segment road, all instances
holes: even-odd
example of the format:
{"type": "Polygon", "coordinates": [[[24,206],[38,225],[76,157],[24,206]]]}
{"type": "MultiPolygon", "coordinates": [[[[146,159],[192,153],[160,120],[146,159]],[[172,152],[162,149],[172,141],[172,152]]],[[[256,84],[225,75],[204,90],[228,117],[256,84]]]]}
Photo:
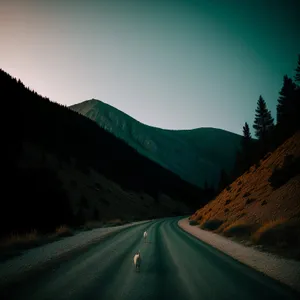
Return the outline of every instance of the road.
{"type": "Polygon", "coordinates": [[[94,299],[111,300],[163,299],[182,300],[192,299],[207,300],[243,299],[248,300],[273,299],[297,299],[297,295],[275,281],[241,264],[224,254],[191,236],[177,226],[178,218],[170,218],[143,224],[125,230],[93,246],[83,253],[78,253],[50,266],[48,266],[37,274],[25,278],[15,286],[0,291],[0,299],[16,299],[29,300],[55,299],[90,300],[94,299]],[[142,264],[140,273],[135,272],[132,261],[136,250],[141,250],[142,264]],[[144,243],[142,236],[144,229],[148,230],[148,242],[144,243]]]}

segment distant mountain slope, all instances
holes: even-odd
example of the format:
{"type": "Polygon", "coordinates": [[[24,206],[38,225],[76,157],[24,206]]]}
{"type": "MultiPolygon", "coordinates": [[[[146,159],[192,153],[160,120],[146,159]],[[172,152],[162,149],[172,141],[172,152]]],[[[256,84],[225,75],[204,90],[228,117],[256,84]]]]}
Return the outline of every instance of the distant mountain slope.
{"type": "Polygon", "coordinates": [[[216,184],[219,178],[220,169],[223,168],[228,171],[232,168],[234,161],[236,152],[240,144],[241,136],[224,130],[212,128],[201,128],[190,130],[166,130],[146,125],[134,119],[128,115],[113,107],[98,100],[92,99],[81,103],[70,106],[71,109],[84,115],[97,122],[99,125],[123,140],[142,154],[179,175],[184,179],[199,186],[203,186],[205,181],[216,184]]]}

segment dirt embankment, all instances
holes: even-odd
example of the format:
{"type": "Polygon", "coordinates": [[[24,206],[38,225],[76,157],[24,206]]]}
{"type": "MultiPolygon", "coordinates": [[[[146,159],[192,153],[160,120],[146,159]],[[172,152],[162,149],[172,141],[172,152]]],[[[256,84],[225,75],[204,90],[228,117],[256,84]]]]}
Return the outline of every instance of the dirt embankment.
{"type": "Polygon", "coordinates": [[[268,153],[259,163],[253,166],[246,172],[225,189],[212,201],[209,204],[195,212],[190,218],[190,223],[204,229],[212,231],[240,241],[247,245],[257,245],[264,250],[271,251],[283,256],[300,260],[300,168],[299,164],[300,158],[300,131],[299,131],[284,143],[272,153],[268,153]]]}

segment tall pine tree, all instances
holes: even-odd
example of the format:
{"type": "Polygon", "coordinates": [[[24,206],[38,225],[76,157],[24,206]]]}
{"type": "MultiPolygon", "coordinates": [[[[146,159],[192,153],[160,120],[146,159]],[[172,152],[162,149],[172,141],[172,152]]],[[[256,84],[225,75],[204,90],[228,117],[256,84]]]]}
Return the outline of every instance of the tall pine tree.
{"type": "Polygon", "coordinates": [[[280,92],[279,91],[280,97],[278,98],[277,111],[277,124],[282,125],[290,126],[294,123],[295,119],[296,101],[295,96],[296,86],[292,79],[290,78],[286,75],[284,75],[283,81],[283,85],[280,92]]]}
{"type": "Polygon", "coordinates": [[[268,138],[269,134],[270,134],[274,127],[274,120],[271,115],[271,113],[267,108],[266,102],[265,101],[262,96],[259,96],[259,99],[257,103],[257,107],[255,111],[255,118],[253,127],[255,130],[255,135],[260,141],[265,142],[268,138]]]}

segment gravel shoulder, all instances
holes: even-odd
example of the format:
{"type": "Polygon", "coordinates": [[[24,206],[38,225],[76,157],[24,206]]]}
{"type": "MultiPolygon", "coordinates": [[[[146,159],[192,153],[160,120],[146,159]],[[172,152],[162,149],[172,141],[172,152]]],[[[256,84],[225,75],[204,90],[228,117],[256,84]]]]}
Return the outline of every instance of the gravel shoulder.
{"type": "Polygon", "coordinates": [[[178,222],[178,226],[195,237],[228,255],[242,263],[249,266],[258,271],[286,285],[299,292],[300,292],[300,262],[281,258],[269,253],[261,252],[255,249],[248,247],[242,245],[217,234],[203,230],[195,226],[190,226],[187,217],[186,219],[182,219],[178,222]]]}
{"type": "Polygon", "coordinates": [[[141,225],[151,221],[141,221],[120,226],[101,228],[81,232],[73,236],[64,238],[60,240],[35,248],[30,249],[26,251],[21,255],[9,260],[0,263],[0,285],[5,284],[19,276],[27,273],[37,268],[59,259],[64,256],[72,254],[73,252],[87,248],[91,245],[99,242],[112,234],[117,233],[123,230],[137,225],[141,225]]]}

